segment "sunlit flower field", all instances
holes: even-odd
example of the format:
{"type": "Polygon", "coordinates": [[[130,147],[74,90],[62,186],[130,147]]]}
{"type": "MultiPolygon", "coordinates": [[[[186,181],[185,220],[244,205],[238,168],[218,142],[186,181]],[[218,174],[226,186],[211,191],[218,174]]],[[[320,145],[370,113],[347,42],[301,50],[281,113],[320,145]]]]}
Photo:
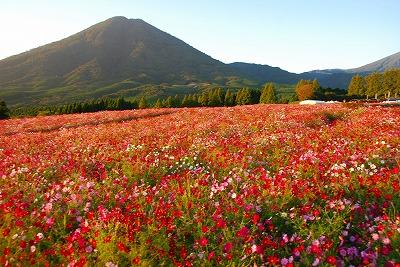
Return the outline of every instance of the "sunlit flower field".
{"type": "Polygon", "coordinates": [[[127,266],[131,265],[150,266],[359,266],[400,266],[400,108],[372,107],[351,108],[342,106],[257,105],[226,108],[158,109],[106,112],[6,120],[0,123],[0,264],[14,266],[127,266]]]}

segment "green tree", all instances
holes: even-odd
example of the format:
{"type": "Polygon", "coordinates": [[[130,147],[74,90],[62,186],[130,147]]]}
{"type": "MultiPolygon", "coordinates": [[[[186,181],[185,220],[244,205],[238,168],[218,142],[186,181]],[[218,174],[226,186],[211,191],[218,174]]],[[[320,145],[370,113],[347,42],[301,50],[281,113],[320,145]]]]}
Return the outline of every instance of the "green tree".
{"type": "Polygon", "coordinates": [[[155,102],[154,108],[162,108],[163,106],[162,101],[159,99],[157,99],[156,104],[155,102]]]}
{"type": "Polygon", "coordinates": [[[234,106],[235,104],[235,94],[230,91],[232,90],[228,89],[226,92],[224,99],[224,105],[227,106],[234,106]]]}
{"type": "Polygon", "coordinates": [[[168,98],[163,101],[163,106],[167,108],[172,108],[174,104],[174,100],[173,100],[172,96],[169,96],[168,98]]]}
{"type": "Polygon", "coordinates": [[[247,88],[244,88],[238,91],[238,92],[236,101],[238,105],[247,105],[252,104],[252,94],[251,90],[247,88]]]}
{"type": "Polygon", "coordinates": [[[366,95],[370,96],[374,96],[377,97],[384,94],[383,85],[383,75],[380,73],[379,73],[376,72],[371,74],[366,77],[366,85],[367,83],[366,95]]]}
{"type": "Polygon", "coordinates": [[[276,103],[277,101],[274,85],[273,83],[270,83],[266,84],[263,90],[262,90],[259,103],[265,103],[263,104],[270,103],[276,103]]]}
{"type": "Polygon", "coordinates": [[[174,95],[176,96],[173,98],[173,107],[178,108],[176,107],[181,107],[181,103],[182,105],[180,97],[178,95],[174,95]]]}
{"type": "Polygon", "coordinates": [[[400,70],[396,69],[392,69],[384,72],[383,77],[383,88],[384,94],[388,96],[395,95],[397,90],[397,85],[398,81],[397,81],[399,74],[400,70]]]}
{"type": "Polygon", "coordinates": [[[320,89],[320,86],[318,81],[316,80],[318,79],[314,79],[312,84],[313,86],[313,90],[314,92],[320,89]]]}
{"type": "Polygon", "coordinates": [[[6,105],[5,101],[0,101],[0,119],[5,119],[9,118],[10,114],[10,112],[6,105]]]}
{"type": "Polygon", "coordinates": [[[198,97],[198,101],[201,106],[208,106],[209,100],[209,93],[205,91],[203,91],[203,93],[198,97]]]}
{"type": "Polygon", "coordinates": [[[397,95],[400,95],[400,69],[397,70],[396,81],[396,88],[394,92],[395,93],[395,97],[397,97],[397,95]]]}
{"type": "Polygon", "coordinates": [[[147,101],[146,101],[145,97],[142,97],[139,102],[139,109],[144,109],[148,107],[147,101]]]}
{"type": "Polygon", "coordinates": [[[366,84],[365,80],[362,76],[358,75],[354,75],[356,76],[353,76],[348,88],[348,95],[357,95],[362,96],[366,94],[366,84]]]}
{"type": "Polygon", "coordinates": [[[217,106],[221,106],[223,104],[222,97],[221,89],[215,89],[211,91],[209,91],[208,98],[208,106],[214,107],[217,106]]]}

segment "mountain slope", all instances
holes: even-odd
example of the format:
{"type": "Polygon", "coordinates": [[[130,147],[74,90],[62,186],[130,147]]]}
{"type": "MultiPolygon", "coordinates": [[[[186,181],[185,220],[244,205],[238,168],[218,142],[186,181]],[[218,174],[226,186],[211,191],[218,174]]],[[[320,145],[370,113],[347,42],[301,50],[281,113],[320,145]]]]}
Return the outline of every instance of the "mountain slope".
{"type": "Polygon", "coordinates": [[[64,39],[0,61],[0,97],[3,96],[7,102],[14,104],[22,97],[24,102],[44,102],[37,99],[46,96],[54,98],[50,103],[65,99],[65,95],[68,90],[76,91],[77,99],[81,92],[83,97],[90,97],[90,89],[114,84],[126,80],[134,85],[140,84],[185,83],[204,81],[213,81],[221,76],[228,76],[236,74],[230,67],[197,50],[180,40],[140,20],[121,17],[114,17],[91,27],[81,32],[64,39]],[[50,90],[51,94],[42,94],[50,90]]]}
{"type": "Polygon", "coordinates": [[[400,68],[400,52],[397,53],[392,55],[371,63],[358,68],[343,70],[339,69],[316,70],[299,74],[302,78],[309,79],[317,79],[321,85],[325,87],[338,88],[342,88],[347,89],[348,86],[354,74],[366,75],[372,72],[383,72],[386,70],[394,68],[400,68]]]}
{"type": "Polygon", "coordinates": [[[356,73],[377,72],[382,72],[389,69],[394,68],[400,68],[400,52],[394,54],[374,62],[363,66],[358,68],[346,70],[346,72],[352,73],[356,73]]]}
{"type": "Polygon", "coordinates": [[[269,82],[281,83],[290,84],[296,83],[300,78],[298,74],[288,72],[277,67],[272,67],[268,65],[252,64],[251,63],[236,62],[228,65],[237,70],[248,78],[251,79],[262,82],[262,83],[269,82]]]}

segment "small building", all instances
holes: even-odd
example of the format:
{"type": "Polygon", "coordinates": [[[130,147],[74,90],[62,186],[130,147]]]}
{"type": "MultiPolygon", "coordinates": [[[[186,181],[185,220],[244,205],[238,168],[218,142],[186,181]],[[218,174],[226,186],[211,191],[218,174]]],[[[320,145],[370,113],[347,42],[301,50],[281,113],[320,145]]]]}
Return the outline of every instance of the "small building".
{"type": "Polygon", "coordinates": [[[303,101],[302,101],[298,104],[303,105],[316,105],[323,104],[327,104],[327,102],[319,100],[305,100],[303,101]]]}

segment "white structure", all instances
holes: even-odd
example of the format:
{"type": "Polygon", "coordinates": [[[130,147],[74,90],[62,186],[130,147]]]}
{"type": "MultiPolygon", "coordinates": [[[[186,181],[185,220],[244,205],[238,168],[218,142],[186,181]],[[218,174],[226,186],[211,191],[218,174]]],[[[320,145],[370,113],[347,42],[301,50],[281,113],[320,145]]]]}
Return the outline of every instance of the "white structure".
{"type": "Polygon", "coordinates": [[[328,104],[327,102],[319,100],[305,100],[303,101],[302,101],[298,104],[303,105],[313,105],[324,104],[328,104]]]}

